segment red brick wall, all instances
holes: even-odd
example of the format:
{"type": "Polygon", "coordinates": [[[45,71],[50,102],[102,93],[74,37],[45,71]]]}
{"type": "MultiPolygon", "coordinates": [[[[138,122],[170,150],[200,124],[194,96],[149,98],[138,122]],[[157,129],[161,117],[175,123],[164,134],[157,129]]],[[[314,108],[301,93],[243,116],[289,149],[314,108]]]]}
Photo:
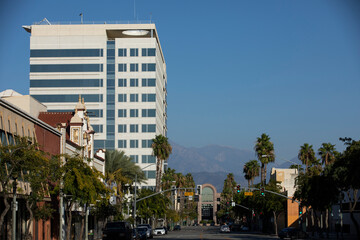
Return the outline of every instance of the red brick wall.
{"type": "Polygon", "coordinates": [[[60,154],[60,136],[58,136],[47,130],[37,125],[35,125],[35,130],[37,143],[40,145],[41,149],[42,150],[51,154],[58,155],[56,154],[60,154]]]}

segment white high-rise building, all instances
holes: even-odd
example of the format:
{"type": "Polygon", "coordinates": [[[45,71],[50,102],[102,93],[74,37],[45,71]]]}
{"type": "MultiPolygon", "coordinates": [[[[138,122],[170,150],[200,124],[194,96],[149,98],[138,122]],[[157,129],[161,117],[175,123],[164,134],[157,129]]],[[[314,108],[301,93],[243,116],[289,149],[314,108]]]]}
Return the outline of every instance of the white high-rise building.
{"type": "Polygon", "coordinates": [[[95,149],[117,149],[122,150],[136,162],[144,171],[149,180],[143,187],[155,187],[156,160],[152,153],[151,144],[154,137],[160,134],[167,136],[167,83],[166,66],[157,31],[154,23],[138,24],[54,24],[46,21],[41,23],[22,27],[31,34],[30,41],[30,95],[47,106],[49,111],[72,111],[80,96],[84,99],[95,132],[95,149]]]}

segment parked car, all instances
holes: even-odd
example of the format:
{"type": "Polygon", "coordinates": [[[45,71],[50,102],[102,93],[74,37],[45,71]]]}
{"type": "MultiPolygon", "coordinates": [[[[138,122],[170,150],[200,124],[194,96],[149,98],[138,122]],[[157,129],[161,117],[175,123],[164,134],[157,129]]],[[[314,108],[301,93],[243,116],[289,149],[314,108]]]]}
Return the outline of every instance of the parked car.
{"type": "Polygon", "coordinates": [[[148,229],[147,234],[147,238],[153,238],[153,234],[152,227],[148,224],[140,224],[136,227],[146,227],[148,229]]]}
{"type": "Polygon", "coordinates": [[[155,228],[153,231],[153,234],[156,235],[165,235],[165,229],[162,227],[157,227],[159,228],[155,228]]]}
{"type": "Polygon", "coordinates": [[[148,228],[146,227],[137,227],[136,230],[139,236],[140,240],[146,240],[147,238],[148,228]]]}
{"type": "Polygon", "coordinates": [[[241,231],[249,231],[249,227],[244,225],[243,224],[240,228],[241,231]]]}
{"type": "Polygon", "coordinates": [[[278,235],[280,239],[288,238],[293,239],[308,239],[308,234],[300,229],[292,227],[288,227],[281,230],[278,235]]]}
{"type": "Polygon", "coordinates": [[[230,229],[228,225],[222,225],[220,228],[220,232],[224,233],[229,232],[230,232],[230,229]]]}
{"type": "Polygon", "coordinates": [[[165,231],[165,234],[169,233],[168,232],[168,228],[164,226],[162,227],[165,231]]]}
{"type": "Polygon", "coordinates": [[[132,231],[132,240],[141,240],[140,237],[140,236],[136,229],[134,228],[132,231]]]}
{"type": "Polygon", "coordinates": [[[132,225],[129,223],[125,221],[116,221],[114,222],[108,222],[103,230],[103,234],[102,239],[105,240],[119,240],[121,239],[126,240],[130,240],[133,238],[133,234],[132,225]]]}
{"type": "Polygon", "coordinates": [[[174,231],[177,230],[181,230],[181,226],[179,225],[175,225],[174,227],[174,231]]]}

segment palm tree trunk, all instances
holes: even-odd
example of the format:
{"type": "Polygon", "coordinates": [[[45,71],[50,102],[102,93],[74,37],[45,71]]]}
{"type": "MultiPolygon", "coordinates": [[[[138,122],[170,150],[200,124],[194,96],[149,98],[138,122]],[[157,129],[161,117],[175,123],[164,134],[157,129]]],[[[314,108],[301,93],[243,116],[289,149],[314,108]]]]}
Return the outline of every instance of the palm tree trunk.
{"type": "Polygon", "coordinates": [[[261,186],[263,184],[264,180],[264,165],[262,162],[261,167],[261,186]]]}
{"type": "Polygon", "coordinates": [[[265,187],[266,183],[266,179],[267,169],[267,164],[264,164],[264,181],[263,182],[265,187]]]}
{"type": "Polygon", "coordinates": [[[161,172],[161,159],[159,159],[157,160],[156,169],[156,192],[160,192],[161,172]]]}

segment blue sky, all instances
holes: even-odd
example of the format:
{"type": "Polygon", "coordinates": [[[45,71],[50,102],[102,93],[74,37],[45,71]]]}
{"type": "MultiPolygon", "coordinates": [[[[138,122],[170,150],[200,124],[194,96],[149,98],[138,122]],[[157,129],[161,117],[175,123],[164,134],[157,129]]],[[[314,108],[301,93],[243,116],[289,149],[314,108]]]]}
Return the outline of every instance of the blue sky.
{"type": "Polygon", "coordinates": [[[0,39],[0,90],[11,88],[23,94],[28,94],[29,82],[29,34],[22,29],[21,25],[29,25],[46,17],[49,21],[80,21],[79,13],[84,13],[84,21],[106,21],[153,20],[156,24],[167,65],[168,83],[168,136],[170,140],[187,147],[198,147],[214,144],[252,150],[257,137],[264,132],[270,135],[279,161],[296,157],[300,146],[306,142],[318,149],[323,142],[332,142],[342,151],[343,145],[337,139],[345,136],[360,139],[360,1],[308,0],[232,0],[217,1],[191,0],[147,0],[99,1],[1,0],[0,5],[0,19],[2,23],[2,33],[0,39]]]}

